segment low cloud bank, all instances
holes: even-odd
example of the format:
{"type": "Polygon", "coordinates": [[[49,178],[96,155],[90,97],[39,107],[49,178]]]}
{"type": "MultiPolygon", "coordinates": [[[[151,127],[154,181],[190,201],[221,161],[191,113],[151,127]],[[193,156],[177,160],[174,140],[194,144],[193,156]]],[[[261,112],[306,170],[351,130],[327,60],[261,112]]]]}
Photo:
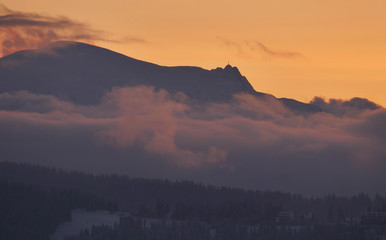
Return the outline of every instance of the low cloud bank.
{"type": "Polygon", "coordinates": [[[364,98],[360,98],[356,97],[349,100],[333,99],[326,100],[320,97],[315,97],[310,103],[320,107],[328,112],[340,117],[345,116],[355,117],[363,113],[363,111],[370,110],[376,110],[382,107],[364,98]]]}
{"type": "Polygon", "coordinates": [[[246,94],[235,95],[231,103],[194,104],[183,94],[172,95],[163,90],[157,91],[150,87],[135,87],[115,88],[104,96],[99,106],[81,106],[47,95],[39,95],[24,91],[0,94],[0,148],[5,160],[14,161],[35,162],[74,169],[93,171],[116,172],[146,177],[186,178],[211,183],[263,189],[267,188],[309,194],[322,194],[330,192],[349,194],[363,191],[371,193],[380,192],[384,194],[386,160],[386,110],[363,99],[327,101],[317,97],[312,102],[334,113],[319,113],[307,116],[297,115],[272,98],[260,98],[246,94]]]}

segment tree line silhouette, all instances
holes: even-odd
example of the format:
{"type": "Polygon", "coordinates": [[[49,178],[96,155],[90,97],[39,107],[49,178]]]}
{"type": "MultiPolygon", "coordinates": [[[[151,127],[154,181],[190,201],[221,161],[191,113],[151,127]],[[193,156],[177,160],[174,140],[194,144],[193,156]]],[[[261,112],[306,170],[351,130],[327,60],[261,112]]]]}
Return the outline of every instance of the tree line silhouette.
{"type": "Polygon", "coordinates": [[[219,222],[213,225],[209,225],[196,220],[174,221],[168,224],[164,221],[156,222],[147,227],[144,223],[147,220],[138,219],[131,217],[124,217],[120,219],[120,223],[113,226],[93,226],[90,230],[86,229],[74,236],[67,237],[66,240],[124,240],[128,239],[145,240],[258,240],[262,239],[277,240],[304,240],[308,239],[319,240],[365,240],[366,238],[363,229],[357,226],[343,227],[337,227],[318,225],[306,228],[302,228],[296,231],[290,231],[282,229],[278,229],[272,225],[265,225],[261,226],[257,229],[250,228],[249,226],[241,225],[229,220],[219,222]]]}
{"type": "Polygon", "coordinates": [[[117,206],[113,203],[104,201],[92,194],[80,192],[79,190],[67,189],[58,189],[53,187],[49,187],[19,183],[10,183],[0,179],[0,239],[9,240],[18,239],[31,240],[38,239],[42,240],[49,239],[49,237],[61,223],[71,220],[71,209],[82,208],[93,210],[101,209],[108,210],[115,210],[117,206]]]}
{"type": "MultiPolygon", "coordinates": [[[[0,239],[46,239],[59,224],[70,219],[70,210],[80,208],[130,212],[134,220],[152,218],[186,222],[204,222],[210,225],[219,225],[218,229],[228,230],[234,228],[241,229],[245,226],[273,226],[279,212],[283,211],[304,212],[309,212],[313,213],[315,225],[325,226],[329,224],[337,224],[348,217],[359,218],[364,211],[386,211],[386,199],[378,193],[374,198],[362,193],[352,196],[338,196],[331,194],[325,196],[305,197],[300,195],[268,190],[262,191],[200,184],[190,181],[170,181],[166,179],[155,179],[135,178],[113,174],[92,174],[75,171],[71,171],[24,163],[0,162],[0,189],[2,197],[0,201],[2,220],[0,234],[0,239]],[[23,229],[19,235],[13,234],[17,229],[23,229]],[[227,227],[220,227],[227,223],[231,225],[227,227]]],[[[122,231],[118,225],[113,230],[106,227],[106,231],[122,231]]],[[[146,233],[147,238],[152,234],[146,233]]]]}

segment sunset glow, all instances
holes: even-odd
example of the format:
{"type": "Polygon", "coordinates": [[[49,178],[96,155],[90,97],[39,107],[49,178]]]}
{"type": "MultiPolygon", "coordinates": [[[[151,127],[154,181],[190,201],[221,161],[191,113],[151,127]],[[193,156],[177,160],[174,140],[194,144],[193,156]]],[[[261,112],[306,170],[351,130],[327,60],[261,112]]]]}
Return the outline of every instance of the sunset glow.
{"type": "Polygon", "coordinates": [[[384,93],[386,86],[386,31],[384,23],[386,22],[386,2],[381,0],[362,1],[356,0],[335,1],[299,0],[252,1],[248,0],[236,1],[221,0],[209,1],[179,1],[175,0],[157,1],[89,0],[77,1],[73,0],[63,1],[39,0],[34,1],[18,0],[3,0],[2,3],[8,8],[16,11],[41,14],[54,17],[65,16],[76,22],[87,24],[91,28],[104,32],[102,41],[94,41],[99,45],[135,58],[163,65],[192,65],[210,69],[226,65],[228,61],[237,66],[258,91],[271,93],[278,97],[289,97],[308,102],[315,96],[347,99],[355,96],[367,98],[386,106],[386,97],[384,93]],[[273,53],[279,52],[295,53],[292,57],[273,53]],[[266,49],[256,44],[261,43],[266,49]]]}
{"type": "Polygon", "coordinates": [[[0,240],[87,240],[92,239],[115,240],[131,239],[142,240],[223,240],[290,239],[353,240],[386,239],[386,0],[273,0],[269,1],[253,0],[163,0],[0,0],[0,240]]]}

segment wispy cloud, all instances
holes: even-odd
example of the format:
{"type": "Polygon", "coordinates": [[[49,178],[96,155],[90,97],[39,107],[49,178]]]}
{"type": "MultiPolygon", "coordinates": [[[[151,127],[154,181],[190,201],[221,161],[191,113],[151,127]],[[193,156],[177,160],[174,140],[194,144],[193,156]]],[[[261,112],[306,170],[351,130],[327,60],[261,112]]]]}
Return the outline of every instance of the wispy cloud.
{"type": "Polygon", "coordinates": [[[145,43],[145,40],[137,37],[130,36],[119,40],[111,38],[106,32],[99,30],[93,28],[87,24],[76,21],[64,16],[51,16],[34,13],[14,11],[1,4],[0,5],[0,35],[1,39],[0,46],[0,51],[3,57],[4,56],[19,50],[37,48],[45,45],[51,42],[62,40],[81,41],[89,43],[93,43],[95,41],[106,41],[122,43],[145,43]]]}
{"type": "Polygon", "coordinates": [[[146,39],[138,37],[132,36],[126,36],[124,37],[117,41],[117,42],[122,43],[130,43],[141,44],[145,44],[149,43],[146,39]]]}
{"type": "Polygon", "coordinates": [[[274,50],[270,48],[269,48],[264,44],[258,41],[247,41],[246,43],[251,50],[253,51],[258,50],[263,56],[271,58],[304,58],[304,57],[301,53],[292,51],[274,50]]]}
{"type": "Polygon", "coordinates": [[[241,44],[235,41],[229,40],[229,39],[218,36],[217,39],[218,40],[222,43],[222,45],[226,47],[231,49],[236,50],[238,56],[242,57],[243,58],[251,59],[252,57],[253,56],[245,51],[245,46],[242,45],[244,44],[241,44]]]}
{"type": "Polygon", "coordinates": [[[268,59],[281,58],[289,59],[298,58],[305,58],[303,54],[294,51],[280,50],[275,50],[270,48],[266,45],[259,41],[254,40],[250,41],[246,40],[242,42],[233,41],[222,37],[216,37],[226,47],[236,50],[238,56],[250,59],[258,54],[263,57],[268,59]]]}

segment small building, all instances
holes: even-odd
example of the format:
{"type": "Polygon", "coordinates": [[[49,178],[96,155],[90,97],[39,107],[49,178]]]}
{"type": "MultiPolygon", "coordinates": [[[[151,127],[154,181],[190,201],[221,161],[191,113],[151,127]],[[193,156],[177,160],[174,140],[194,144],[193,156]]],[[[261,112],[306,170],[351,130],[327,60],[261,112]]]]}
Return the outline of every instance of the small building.
{"type": "Polygon", "coordinates": [[[369,212],[364,212],[361,217],[361,221],[360,225],[364,230],[365,235],[365,239],[374,240],[386,240],[386,212],[382,211],[373,211],[369,212]]]}
{"type": "Polygon", "coordinates": [[[311,227],[311,229],[314,225],[314,217],[312,213],[310,212],[306,213],[302,213],[290,211],[283,211],[278,213],[275,223],[276,223],[276,228],[279,229],[284,229],[291,230],[291,231],[303,229],[306,227],[311,227]]]}
{"type": "Polygon", "coordinates": [[[361,217],[361,225],[372,226],[386,226],[386,212],[382,211],[373,211],[369,212],[364,212],[361,217]]]}

